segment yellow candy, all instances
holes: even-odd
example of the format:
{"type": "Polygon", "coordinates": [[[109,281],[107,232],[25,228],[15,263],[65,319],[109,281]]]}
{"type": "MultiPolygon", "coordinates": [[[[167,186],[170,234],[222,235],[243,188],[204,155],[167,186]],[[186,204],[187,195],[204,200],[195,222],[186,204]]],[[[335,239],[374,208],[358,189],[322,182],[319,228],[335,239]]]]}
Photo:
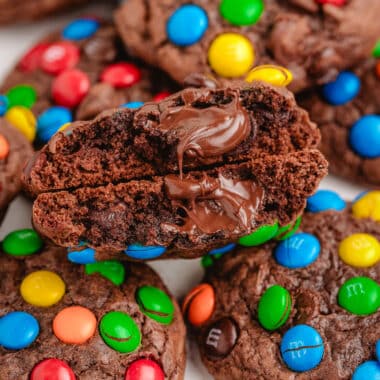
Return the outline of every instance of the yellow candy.
{"type": "Polygon", "coordinates": [[[263,81],[271,84],[277,86],[286,86],[292,82],[293,78],[292,73],[284,67],[273,65],[262,65],[257,67],[256,67],[249,72],[245,79],[249,83],[256,81],[263,81]]]}
{"type": "Polygon", "coordinates": [[[63,296],[65,292],[65,284],[59,275],[52,272],[44,270],[40,270],[27,275],[22,282],[20,289],[23,299],[30,304],[35,306],[46,307],[56,304],[63,296]]]}
{"type": "Polygon", "coordinates": [[[249,40],[245,37],[239,34],[233,33],[226,33],[217,36],[211,44],[208,53],[208,58],[211,68],[219,75],[223,77],[232,78],[239,77],[246,74],[254,64],[255,56],[254,48],[249,40]]]}
{"type": "Polygon", "coordinates": [[[27,139],[31,142],[33,142],[35,138],[36,134],[36,120],[31,110],[22,106],[14,106],[7,111],[5,115],[6,120],[7,120],[16,128],[22,133],[24,134],[27,139]]]}
{"type": "Polygon", "coordinates": [[[352,208],[352,212],[355,217],[360,218],[370,218],[375,221],[380,222],[380,191],[371,191],[366,194],[353,204],[352,208]]]}
{"type": "Polygon", "coordinates": [[[372,266],[377,263],[380,259],[380,244],[376,238],[371,235],[363,233],[358,233],[350,235],[346,238],[340,243],[339,250],[339,255],[343,262],[349,265],[356,267],[368,267],[372,266]]]}
{"type": "Polygon", "coordinates": [[[58,129],[58,133],[60,131],[62,131],[69,127],[71,124],[70,122],[64,124],[58,129]]]}

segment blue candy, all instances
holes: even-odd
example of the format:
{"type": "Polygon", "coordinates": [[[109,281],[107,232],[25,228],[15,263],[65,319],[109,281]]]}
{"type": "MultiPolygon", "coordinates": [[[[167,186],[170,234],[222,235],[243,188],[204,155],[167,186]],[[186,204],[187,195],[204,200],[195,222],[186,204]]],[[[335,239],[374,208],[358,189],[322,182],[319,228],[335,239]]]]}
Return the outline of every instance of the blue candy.
{"type": "Polygon", "coordinates": [[[339,196],[336,192],[328,190],[319,190],[312,196],[308,198],[306,210],[313,213],[316,213],[328,210],[335,210],[340,211],[345,209],[346,205],[345,201],[339,196]]]}
{"type": "Polygon", "coordinates": [[[51,138],[59,129],[63,125],[72,121],[73,117],[71,111],[65,107],[59,106],[54,106],[47,109],[38,117],[37,124],[37,136],[38,140],[44,143],[48,142],[51,138]]]}
{"type": "Polygon", "coordinates": [[[0,345],[7,349],[14,350],[20,350],[32,344],[39,334],[39,324],[35,317],[26,312],[18,311],[11,312],[0,318],[0,345]]]}
{"type": "Polygon", "coordinates": [[[356,368],[352,377],[352,380],[380,380],[380,364],[376,361],[366,361],[360,365],[356,368]]]}
{"type": "Polygon", "coordinates": [[[134,109],[139,108],[144,105],[144,102],[136,101],[132,102],[125,103],[120,106],[121,108],[125,108],[134,109]]]}
{"type": "Polygon", "coordinates": [[[80,40],[91,37],[98,30],[100,26],[99,22],[93,19],[77,19],[68,24],[64,29],[62,33],[63,38],[69,40],[76,40],[74,41],[80,40]]]}
{"type": "Polygon", "coordinates": [[[7,97],[3,95],[0,95],[0,116],[2,116],[6,113],[8,106],[9,103],[7,97]]]}
{"type": "Polygon", "coordinates": [[[358,94],[360,90],[361,86],[361,82],[358,76],[351,72],[345,71],[340,73],[337,77],[335,81],[329,83],[323,86],[322,91],[324,97],[327,102],[332,105],[342,105],[350,101],[355,98],[358,94]]]}
{"type": "Polygon", "coordinates": [[[126,255],[134,259],[147,260],[159,257],[160,256],[166,251],[166,248],[161,246],[144,246],[136,244],[137,245],[132,245],[128,246],[127,250],[125,250],[126,255]]]}
{"type": "Polygon", "coordinates": [[[68,260],[74,263],[79,264],[89,264],[94,263],[96,262],[94,249],[90,248],[86,248],[82,250],[71,250],[71,248],[68,252],[68,260]]]}
{"type": "Polygon", "coordinates": [[[317,330],[307,325],[297,325],[287,331],[283,337],[280,348],[282,357],[286,365],[292,370],[298,372],[302,372],[311,370],[319,365],[323,357],[324,349],[323,340],[317,330]]]}
{"type": "Polygon", "coordinates": [[[281,265],[292,269],[306,267],[315,261],[319,255],[321,247],[318,239],[314,235],[307,233],[298,233],[294,235],[278,244],[275,250],[274,255],[277,262],[281,265]]]}
{"type": "Polygon", "coordinates": [[[180,46],[188,46],[197,43],[202,38],[208,27],[208,18],[204,9],[196,5],[187,4],[176,9],[169,19],[166,27],[168,39],[174,44],[180,46]]]}
{"type": "Polygon", "coordinates": [[[209,255],[225,254],[225,253],[229,252],[235,248],[236,246],[236,244],[234,243],[230,243],[225,246],[211,250],[210,252],[209,250],[209,255]]]}
{"type": "Polygon", "coordinates": [[[380,363],[380,339],[379,339],[376,344],[376,353],[377,359],[380,363]]]}
{"type": "Polygon", "coordinates": [[[356,153],[362,157],[369,158],[375,158],[380,157],[380,116],[376,115],[366,115],[359,119],[353,126],[350,131],[349,139],[351,147],[356,153]]]}

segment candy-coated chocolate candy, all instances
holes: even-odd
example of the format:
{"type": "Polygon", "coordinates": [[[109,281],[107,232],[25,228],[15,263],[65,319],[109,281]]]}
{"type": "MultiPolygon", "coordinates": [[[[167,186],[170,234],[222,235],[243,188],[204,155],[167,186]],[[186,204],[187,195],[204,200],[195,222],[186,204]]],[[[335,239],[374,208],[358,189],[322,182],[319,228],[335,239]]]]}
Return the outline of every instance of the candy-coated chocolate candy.
{"type": "Polygon", "coordinates": [[[0,116],[3,116],[6,112],[9,104],[8,100],[6,96],[0,94],[0,116]]]}
{"type": "Polygon", "coordinates": [[[376,356],[378,361],[380,362],[380,339],[379,339],[376,344],[376,356]]]}
{"type": "Polygon", "coordinates": [[[27,347],[33,343],[37,337],[40,331],[38,322],[34,316],[26,312],[19,311],[15,311],[0,317],[0,346],[10,350],[19,350],[27,347]]]}
{"type": "Polygon", "coordinates": [[[126,255],[132,258],[136,259],[147,260],[156,258],[160,256],[166,251],[166,247],[160,246],[144,246],[137,244],[132,245],[128,246],[127,250],[125,250],[126,255]]]}
{"type": "Polygon", "coordinates": [[[380,305],[380,286],[373,280],[367,277],[361,276],[354,277],[346,281],[339,290],[338,295],[338,302],[341,307],[353,314],[360,315],[368,315],[376,312],[380,305]]]}
{"type": "Polygon", "coordinates": [[[285,68],[280,66],[272,65],[264,65],[253,68],[248,74],[245,79],[249,83],[256,81],[261,81],[269,83],[276,86],[283,87],[287,86],[293,80],[293,76],[291,72],[285,68]]]}
{"type": "Polygon", "coordinates": [[[56,75],[65,70],[73,68],[78,62],[80,57],[80,52],[78,47],[74,44],[68,41],[62,41],[60,42],[52,43],[46,48],[41,57],[40,65],[42,69],[46,72],[50,74],[56,75]]]}
{"type": "Polygon", "coordinates": [[[67,363],[61,360],[53,358],[49,358],[42,361],[35,366],[30,376],[30,380],[76,380],[76,377],[74,373],[67,363]]]}
{"type": "Polygon", "coordinates": [[[69,123],[73,120],[72,112],[68,108],[60,106],[52,106],[41,113],[37,120],[37,136],[38,140],[44,143],[48,142],[51,138],[64,124],[69,123]]]}
{"type": "Polygon", "coordinates": [[[168,39],[174,44],[180,46],[189,46],[198,42],[202,38],[208,27],[208,17],[204,9],[197,5],[191,4],[185,4],[176,9],[167,21],[166,30],[168,39]]]}
{"type": "Polygon", "coordinates": [[[235,243],[231,243],[222,247],[213,249],[214,250],[209,251],[209,255],[221,255],[231,251],[236,247],[236,245],[235,243]]]}
{"type": "Polygon", "coordinates": [[[323,86],[322,91],[323,95],[325,99],[329,104],[337,106],[345,104],[354,99],[358,94],[360,90],[361,86],[360,78],[352,72],[345,71],[340,73],[334,81],[327,84],[323,86]]]}
{"type": "Polygon", "coordinates": [[[329,4],[337,6],[341,6],[345,5],[347,0],[316,0],[317,3],[322,4],[329,4]]]}
{"type": "Polygon", "coordinates": [[[374,48],[372,52],[373,57],[378,58],[380,58],[380,38],[376,43],[374,48]]]}
{"type": "Polygon", "coordinates": [[[306,210],[310,212],[315,213],[331,210],[341,211],[345,209],[346,205],[345,201],[340,197],[338,193],[330,190],[318,190],[315,194],[308,198],[306,210]]]}
{"type": "Polygon", "coordinates": [[[153,97],[153,101],[158,102],[163,100],[172,94],[170,94],[170,93],[166,91],[163,91],[157,94],[153,97]]]}
{"type": "Polygon", "coordinates": [[[89,78],[86,73],[80,70],[76,69],[71,69],[63,72],[57,76],[54,80],[52,84],[52,96],[55,102],[60,105],[70,108],[75,107],[79,104],[89,91],[90,87],[90,82],[89,78]]]}
{"type": "Polygon", "coordinates": [[[95,254],[95,250],[91,248],[86,248],[82,250],[71,250],[71,248],[68,252],[68,260],[74,263],[79,264],[87,264],[96,263],[95,254]]]}
{"type": "Polygon", "coordinates": [[[56,337],[66,344],[82,344],[89,340],[94,334],[96,330],[97,322],[96,318],[93,312],[86,308],[81,306],[70,306],[60,311],[53,320],[53,331],[56,337]]]}
{"type": "Polygon", "coordinates": [[[34,306],[47,307],[51,306],[59,302],[65,293],[65,284],[59,275],[53,272],[44,270],[40,270],[31,273],[25,277],[21,284],[20,291],[22,296],[25,301],[34,306]]]}
{"type": "Polygon", "coordinates": [[[339,248],[339,255],[342,261],[349,265],[356,267],[369,267],[375,265],[380,259],[380,244],[377,239],[373,236],[369,234],[363,233],[356,233],[347,237],[340,243],[339,248]]]}
{"type": "Polygon", "coordinates": [[[108,83],[117,88],[124,88],[129,87],[135,84],[141,80],[141,70],[132,63],[122,63],[117,63],[110,65],[104,69],[101,75],[101,81],[108,83]]]}
{"type": "Polygon", "coordinates": [[[151,286],[142,286],[137,290],[136,295],[136,300],[139,305],[142,312],[149,317],[154,320],[158,322],[163,324],[168,325],[172,322],[174,315],[174,306],[169,296],[165,292],[158,288],[151,286]]]}
{"type": "Polygon", "coordinates": [[[294,223],[288,224],[290,225],[284,226],[279,228],[277,234],[276,232],[275,239],[278,240],[284,240],[289,238],[295,234],[299,228],[302,221],[302,216],[299,216],[294,223]]]}
{"type": "Polygon", "coordinates": [[[376,67],[376,74],[379,79],[380,79],[380,62],[377,62],[376,67]]]}
{"type": "Polygon", "coordinates": [[[288,239],[281,242],[276,248],[274,254],[276,261],[281,265],[292,269],[305,267],[313,263],[318,258],[321,247],[318,239],[314,235],[307,233],[297,233],[288,239]]]}
{"type": "Polygon", "coordinates": [[[358,366],[355,370],[352,377],[352,380],[380,380],[380,364],[376,361],[366,361],[358,366]]]}
{"type": "Polygon", "coordinates": [[[135,109],[139,108],[144,105],[144,102],[136,101],[132,102],[128,102],[121,105],[120,107],[123,108],[135,109]]]}
{"type": "Polygon", "coordinates": [[[40,43],[38,44],[37,44],[28,51],[22,58],[18,64],[18,69],[24,72],[30,72],[35,70],[40,67],[42,57],[47,48],[51,45],[47,43],[40,43]]]}
{"type": "Polygon", "coordinates": [[[134,320],[124,312],[116,311],[106,313],[102,318],[99,326],[100,334],[105,343],[113,349],[122,353],[129,353],[135,351],[141,343],[141,334],[139,329],[134,320]]]}
{"type": "Polygon", "coordinates": [[[182,311],[184,315],[191,324],[195,326],[200,326],[206,322],[211,316],[214,310],[215,306],[215,295],[214,290],[211,285],[205,283],[197,286],[190,291],[183,302],[182,311]]]}
{"type": "Polygon", "coordinates": [[[208,51],[208,60],[211,67],[218,75],[228,78],[235,78],[246,74],[250,70],[254,63],[255,57],[254,47],[248,39],[242,35],[235,33],[224,33],[216,37],[211,44],[208,51]]]}
{"type": "Polygon", "coordinates": [[[21,230],[16,230],[8,234],[4,239],[2,243],[2,247],[3,251],[10,255],[15,256],[25,256],[33,254],[37,252],[41,249],[43,245],[43,241],[36,232],[32,229],[19,229],[21,230]]]}
{"type": "Polygon", "coordinates": [[[118,261],[114,260],[110,260],[108,261],[104,261],[86,264],[85,269],[85,273],[89,275],[96,273],[98,273],[102,276],[111,281],[114,285],[119,286],[124,282],[126,273],[125,272],[125,266],[118,261]]]}
{"type": "Polygon", "coordinates": [[[353,150],[360,156],[366,158],[376,158],[380,157],[380,116],[376,115],[365,115],[356,122],[351,129],[349,134],[349,138],[350,144],[353,150]]]}
{"type": "Polygon", "coordinates": [[[290,294],[286,289],[279,285],[273,285],[267,289],[261,297],[259,301],[258,308],[258,319],[260,323],[265,329],[270,330],[274,330],[280,327],[285,324],[289,316],[291,309],[292,302],[290,294]]]}
{"type": "Polygon", "coordinates": [[[285,333],[282,339],[280,347],[282,358],[287,366],[292,370],[298,372],[302,372],[311,370],[319,365],[323,357],[324,349],[323,340],[318,331],[312,327],[307,325],[296,325],[285,333]]]}
{"type": "Polygon", "coordinates": [[[22,106],[27,108],[31,108],[34,104],[36,102],[37,96],[35,89],[29,85],[17,85],[8,90],[6,94],[8,101],[8,107],[10,108],[16,106],[22,106]]]}
{"type": "Polygon", "coordinates": [[[100,25],[98,21],[94,19],[86,18],[78,19],[71,22],[66,26],[62,32],[62,38],[69,40],[74,40],[76,41],[91,37],[99,29],[100,25]]]}
{"type": "Polygon", "coordinates": [[[236,343],[238,339],[239,333],[238,328],[235,322],[230,318],[225,317],[217,321],[208,327],[207,331],[204,336],[203,340],[204,352],[209,358],[213,360],[217,360],[226,357],[232,350],[236,343]]]}
{"type": "Polygon", "coordinates": [[[238,242],[240,245],[247,246],[247,247],[260,245],[270,240],[275,237],[279,229],[279,226],[277,221],[275,224],[271,225],[265,225],[258,228],[257,230],[246,236],[239,238],[238,242]]]}
{"type": "Polygon", "coordinates": [[[202,267],[206,268],[211,266],[219,259],[224,255],[222,253],[212,254],[209,253],[209,254],[204,255],[201,260],[201,263],[202,267]]]}
{"type": "Polygon", "coordinates": [[[28,140],[28,141],[33,142],[35,138],[36,134],[36,120],[31,110],[22,106],[14,106],[7,111],[5,115],[5,119],[21,132],[28,140]]]}
{"type": "Polygon", "coordinates": [[[264,4],[263,0],[239,0],[237,3],[236,0],[222,0],[220,6],[220,10],[221,14],[225,20],[229,21],[232,25],[243,26],[252,25],[258,22],[263,12],[264,8],[264,4]]]}
{"type": "Polygon", "coordinates": [[[2,160],[6,158],[8,156],[10,148],[8,140],[2,135],[0,133],[0,160],[2,160]]]}
{"type": "Polygon", "coordinates": [[[125,380],[164,380],[165,376],[163,371],[161,367],[154,361],[149,359],[140,359],[133,362],[129,367],[126,372],[125,376],[125,380]]]}

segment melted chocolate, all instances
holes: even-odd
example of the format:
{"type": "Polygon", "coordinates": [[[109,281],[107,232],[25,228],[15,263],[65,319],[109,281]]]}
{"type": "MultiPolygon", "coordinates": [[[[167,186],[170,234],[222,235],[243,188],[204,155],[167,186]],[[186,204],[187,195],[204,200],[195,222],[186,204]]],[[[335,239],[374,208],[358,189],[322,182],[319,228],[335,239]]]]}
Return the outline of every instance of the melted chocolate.
{"type": "Polygon", "coordinates": [[[178,225],[166,224],[165,227],[176,232],[186,232],[190,234],[198,229],[205,233],[210,234],[223,230],[227,230],[232,234],[238,235],[245,231],[251,231],[254,226],[253,222],[257,211],[262,201],[264,194],[263,189],[250,180],[237,180],[228,178],[219,173],[218,178],[212,178],[205,175],[201,180],[189,179],[186,178],[182,179],[174,175],[169,175],[165,177],[165,184],[167,195],[178,207],[184,209],[187,215],[182,218],[183,225],[178,225]],[[183,204],[186,203],[187,207],[183,204]]]}
{"type": "MultiPolygon", "coordinates": [[[[204,163],[207,163],[207,158],[218,156],[227,153],[235,148],[248,137],[251,131],[251,125],[249,116],[247,112],[241,105],[239,101],[239,96],[237,92],[231,91],[231,100],[229,103],[202,108],[192,105],[197,101],[202,102],[202,97],[199,97],[199,93],[193,89],[188,89],[183,92],[183,97],[185,104],[178,107],[169,109],[162,114],[160,122],[162,130],[175,130],[179,141],[177,148],[177,156],[180,173],[182,178],[183,158],[185,154],[188,157],[196,157],[204,163]]],[[[210,93],[206,93],[207,98],[210,93]]]]}
{"type": "Polygon", "coordinates": [[[192,73],[187,76],[184,81],[184,87],[204,88],[215,89],[218,87],[218,83],[215,78],[210,77],[200,73],[192,73]]]}

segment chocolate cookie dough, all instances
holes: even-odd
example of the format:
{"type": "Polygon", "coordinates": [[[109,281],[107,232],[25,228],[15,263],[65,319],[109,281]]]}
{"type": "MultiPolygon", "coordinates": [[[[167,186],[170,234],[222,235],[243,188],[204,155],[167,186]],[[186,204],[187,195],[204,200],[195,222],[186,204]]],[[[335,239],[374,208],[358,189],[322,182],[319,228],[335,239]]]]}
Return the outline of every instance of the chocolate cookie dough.
{"type": "Polygon", "coordinates": [[[150,0],[146,1],[127,0],[115,14],[116,23],[121,35],[133,54],[169,73],[177,81],[182,82],[187,75],[193,72],[201,72],[225,78],[245,77],[254,66],[264,64],[277,64],[287,67],[293,74],[295,79],[290,86],[291,90],[297,91],[333,80],[339,71],[358,63],[369,55],[380,34],[380,28],[377,17],[380,11],[380,1],[344,0],[340,1],[320,0],[249,0],[245,1],[225,0],[196,0],[190,2],[186,0],[150,0]]]}
{"type": "Polygon", "coordinates": [[[37,136],[37,143],[46,143],[59,128],[75,120],[84,120],[91,119],[104,110],[119,107],[138,107],[145,101],[162,99],[177,88],[165,74],[129,57],[124,51],[119,38],[113,25],[91,18],[80,18],[70,22],[62,30],[51,34],[31,48],[20,60],[17,65],[6,78],[0,89],[5,96],[8,106],[4,117],[14,120],[18,114],[23,116],[30,108],[35,116],[30,116],[26,132],[31,141],[37,136]]]}
{"type": "Polygon", "coordinates": [[[336,81],[330,83],[318,90],[312,90],[299,96],[300,104],[308,110],[311,118],[320,127],[322,135],[321,149],[330,163],[330,172],[343,177],[356,183],[369,186],[380,186],[380,98],[379,94],[380,78],[380,60],[372,59],[352,71],[341,72],[336,81]]]}
{"type": "Polygon", "coordinates": [[[33,153],[32,147],[23,135],[4,120],[5,119],[0,118],[0,221],[5,213],[8,205],[21,190],[21,175],[25,162],[31,157],[33,153]]]}
{"type": "Polygon", "coordinates": [[[299,232],[284,241],[267,244],[257,248],[237,249],[216,260],[207,270],[203,283],[188,294],[184,303],[183,310],[197,337],[203,362],[215,379],[350,379],[358,366],[365,361],[375,358],[375,346],[380,337],[378,326],[380,321],[380,220],[379,215],[380,191],[365,194],[353,204],[346,205],[338,196],[331,197],[331,192],[318,193],[308,205],[309,211],[305,213],[299,232]]]}
{"type": "Polygon", "coordinates": [[[177,303],[170,295],[158,275],[146,265],[138,264],[124,265],[117,261],[111,261],[83,266],[74,265],[66,261],[62,248],[47,246],[41,252],[20,258],[15,257],[14,245],[10,251],[9,244],[3,244],[3,249],[10,253],[0,253],[0,288],[2,296],[0,302],[0,378],[5,380],[74,379],[88,380],[93,379],[143,379],[135,374],[146,371],[153,374],[155,379],[179,380],[184,378],[185,358],[185,328],[177,303]]]}
{"type": "Polygon", "coordinates": [[[129,255],[136,245],[159,247],[160,254],[166,253],[172,257],[197,257],[212,249],[250,233],[263,225],[277,223],[285,225],[294,221],[302,211],[307,197],[313,193],[320,180],[326,173],[326,162],[318,150],[314,149],[319,141],[318,128],[309,121],[307,113],[296,105],[293,95],[284,88],[277,88],[261,82],[250,84],[244,83],[222,88],[188,88],[158,103],[149,103],[136,110],[121,110],[101,115],[92,122],[80,123],[54,137],[30,162],[25,171],[24,183],[31,193],[38,194],[33,209],[33,223],[41,234],[61,246],[74,247],[81,243],[106,254],[123,251],[129,255]]]}

